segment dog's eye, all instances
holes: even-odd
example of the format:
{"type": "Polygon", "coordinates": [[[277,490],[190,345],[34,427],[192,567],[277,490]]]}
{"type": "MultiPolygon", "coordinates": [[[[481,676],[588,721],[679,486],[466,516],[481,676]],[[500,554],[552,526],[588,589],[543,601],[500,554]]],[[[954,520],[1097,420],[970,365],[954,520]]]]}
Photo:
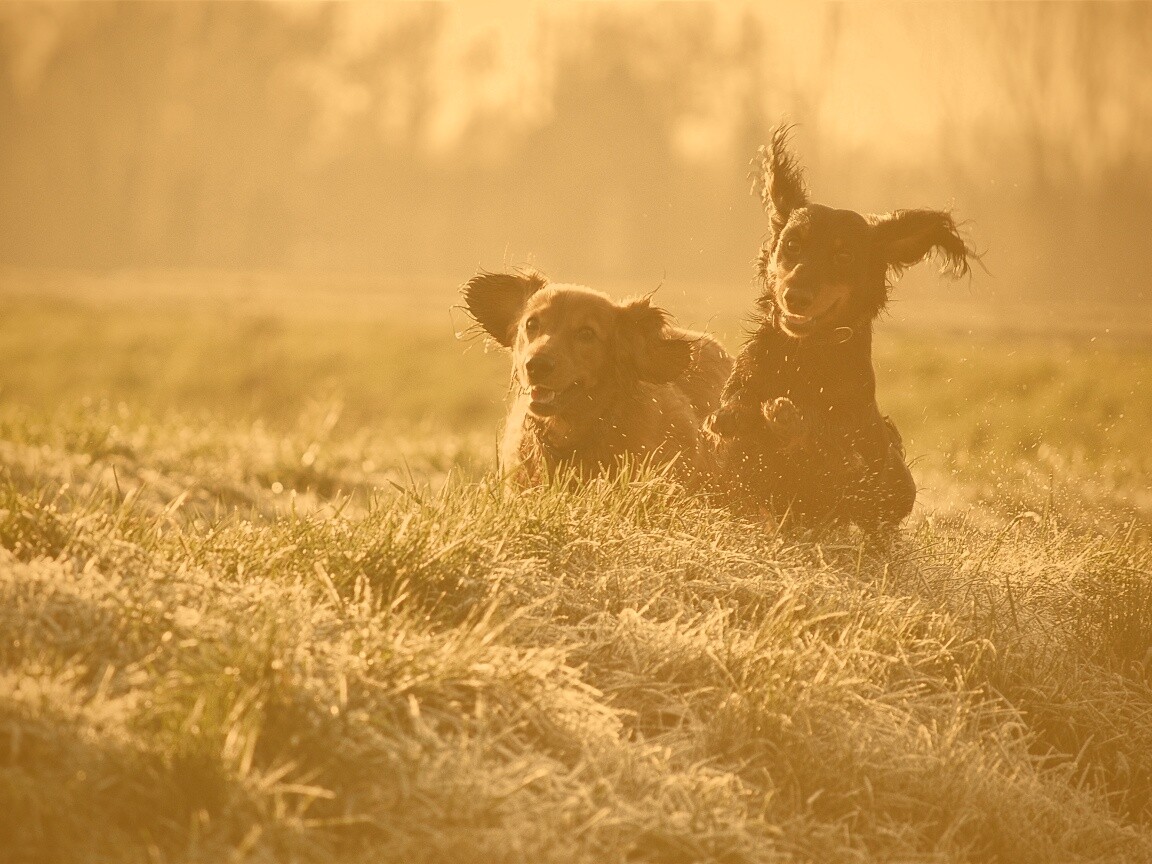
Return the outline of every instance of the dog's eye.
{"type": "Polygon", "coordinates": [[[539,321],[534,315],[525,320],[524,325],[524,332],[530,337],[539,331],[539,321]]]}
{"type": "Polygon", "coordinates": [[[784,242],[784,248],[787,253],[791,255],[799,254],[801,246],[800,242],[794,238],[790,238],[784,242]]]}
{"type": "Polygon", "coordinates": [[[599,337],[593,328],[585,326],[578,329],[575,334],[577,340],[585,343],[594,341],[599,337]]]}
{"type": "Polygon", "coordinates": [[[854,256],[851,252],[844,250],[836,252],[833,258],[835,264],[842,267],[850,265],[854,260],[854,256]]]}

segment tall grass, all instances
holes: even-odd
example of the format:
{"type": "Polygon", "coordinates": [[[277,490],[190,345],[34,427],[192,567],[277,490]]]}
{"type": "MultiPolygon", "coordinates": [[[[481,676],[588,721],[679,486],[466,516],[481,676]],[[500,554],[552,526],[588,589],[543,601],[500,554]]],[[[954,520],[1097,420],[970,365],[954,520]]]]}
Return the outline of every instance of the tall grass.
{"type": "MultiPolygon", "coordinates": [[[[0,860],[17,862],[394,861],[431,862],[1152,861],[1152,548],[1139,471],[1149,452],[1119,417],[1114,438],[1089,439],[1110,393],[1134,392],[1145,367],[1090,357],[1107,380],[1043,444],[1014,451],[1003,442],[1051,412],[1047,397],[1003,408],[1004,437],[983,445],[971,431],[982,404],[946,411],[927,346],[907,338],[900,375],[884,373],[898,421],[927,454],[913,471],[939,485],[891,547],[878,550],[850,532],[808,535],[738,518],[642,469],[577,489],[543,488],[510,495],[489,477],[495,436],[488,417],[445,419],[474,395],[472,379],[387,381],[382,388],[429,387],[420,397],[446,414],[397,408],[370,421],[354,370],[342,406],[311,392],[318,379],[291,367],[269,371],[299,409],[262,412],[218,382],[215,404],[166,405],[165,379],[118,385],[88,367],[90,397],[19,388],[16,369],[51,378],[41,361],[8,351],[0,418],[0,860]],[[899,393],[923,393],[924,414],[913,416],[899,393]]],[[[951,386],[972,394],[1012,372],[1014,344],[986,345],[951,386]]],[[[117,327],[165,350],[165,328],[119,309],[117,327]]],[[[351,331],[317,320],[317,344],[351,331]]],[[[462,347],[448,340],[431,369],[450,363],[462,347]]],[[[244,368],[253,358],[240,347],[219,362],[244,368]]],[[[377,348],[350,338],[348,353],[368,356],[377,348]]]]}

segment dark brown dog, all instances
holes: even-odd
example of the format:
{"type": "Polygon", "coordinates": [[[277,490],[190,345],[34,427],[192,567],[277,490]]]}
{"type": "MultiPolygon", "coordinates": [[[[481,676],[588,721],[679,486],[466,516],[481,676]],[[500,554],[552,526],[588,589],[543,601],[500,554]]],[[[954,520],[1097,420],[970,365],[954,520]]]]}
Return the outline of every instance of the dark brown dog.
{"type": "Polygon", "coordinates": [[[788,515],[800,523],[854,522],[869,533],[895,526],[911,512],[916,492],[896,427],[878,410],[871,354],[873,322],[888,301],[889,280],[936,251],[956,277],[968,272],[971,253],[948,213],[932,210],[901,210],[877,217],[811,203],[800,168],[787,149],[788,128],[780,128],[761,152],[761,196],[772,227],[758,257],[758,278],[763,291],[757,300],[756,328],[737,359],[734,373],[725,387],[720,408],[707,425],[720,439],[719,452],[725,485],[742,505],[788,515]]]}
{"type": "Polygon", "coordinates": [[[673,464],[673,472],[683,479],[700,480],[714,471],[714,454],[710,439],[702,431],[702,421],[718,407],[720,391],[732,368],[732,358],[712,336],[673,328],[664,310],[651,306],[647,298],[617,304],[600,292],[576,285],[550,285],[540,273],[529,271],[512,274],[480,273],[463,286],[464,307],[490,336],[513,352],[512,397],[500,452],[501,472],[523,486],[538,483],[562,468],[572,468],[586,478],[614,467],[624,455],[673,464]]]}

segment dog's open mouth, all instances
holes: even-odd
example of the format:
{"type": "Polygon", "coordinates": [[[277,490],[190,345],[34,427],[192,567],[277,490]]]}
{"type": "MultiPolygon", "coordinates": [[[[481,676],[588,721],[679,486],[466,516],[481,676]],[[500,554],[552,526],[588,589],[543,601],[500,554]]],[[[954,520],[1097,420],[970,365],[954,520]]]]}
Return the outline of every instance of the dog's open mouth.
{"type": "Polygon", "coordinates": [[[839,299],[832,303],[829,307],[815,315],[805,315],[789,312],[784,309],[780,309],[780,323],[784,331],[789,334],[798,337],[806,336],[822,328],[824,324],[828,324],[840,305],[839,299]]]}
{"type": "Polygon", "coordinates": [[[561,390],[553,388],[535,385],[529,387],[528,392],[530,400],[529,407],[531,412],[540,416],[550,416],[556,413],[569,393],[579,385],[574,383],[561,390]]]}

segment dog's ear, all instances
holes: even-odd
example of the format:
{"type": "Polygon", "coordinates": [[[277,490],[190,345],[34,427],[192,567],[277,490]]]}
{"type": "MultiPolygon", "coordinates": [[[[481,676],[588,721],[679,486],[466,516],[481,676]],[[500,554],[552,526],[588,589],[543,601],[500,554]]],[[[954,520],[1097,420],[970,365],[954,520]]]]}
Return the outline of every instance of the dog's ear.
{"type": "Polygon", "coordinates": [[[626,351],[639,379],[658,384],[668,383],[679,377],[689,366],[692,360],[692,346],[690,341],[669,336],[666,331],[668,315],[664,310],[650,305],[649,297],[624,303],[619,310],[621,318],[621,335],[626,351]]]}
{"type": "Polygon", "coordinates": [[[763,207],[770,219],[773,244],[786,224],[792,211],[809,203],[802,169],[788,148],[788,140],[792,127],[784,124],[774,130],[770,144],[759,148],[757,159],[759,166],[753,169],[753,191],[759,193],[763,207]]]}
{"type": "Polygon", "coordinates": [[[536,271],[526,270],[512,274],[481,272],[468,281],[461,290],[464,301],[464,308],[483,329],[502,346],[511,347],[514,337],[514,332],[528,299],[547,284],[546,278],[536,271]]]}
{"type": "Polygon", "coordinates": [[[915,265],[934,252],[942,257],[945,271],[957,278],[970,272],[969,257],[977,257],[962,239],[951,216],[947,212],[925,209],[896,210],[886,215],[872,217],[876,241],[884,261],[891,272],[897,277],[905,268],[915,265]]]}

